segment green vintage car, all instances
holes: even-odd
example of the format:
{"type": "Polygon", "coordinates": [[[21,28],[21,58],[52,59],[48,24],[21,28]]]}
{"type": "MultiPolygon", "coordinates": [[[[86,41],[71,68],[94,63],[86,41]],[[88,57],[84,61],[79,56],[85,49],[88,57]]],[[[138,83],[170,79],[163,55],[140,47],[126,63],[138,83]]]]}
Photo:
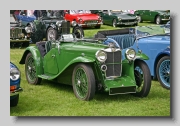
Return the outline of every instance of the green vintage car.
{"type": "Polygon", "coordinates": [[[135,96],[141,97],[145,97],[149,94],[151,86],[151,77],[149,69],[146,63],[142,60],[148,60],[148,57],[140,51],[136,54],[135,50],[130,48],[126,49],[115,48],[115,46],[112,42],[108,45],[104,45],[100,39],[78,39],[72,34],[63,34],[60,40],[53,41],[45,41],[37,42],[35,46],[30,46],[26,48],[24,53],[20,61],[20,64],[25,64],[25,73],[28,83],[33,85],[40,84],[42,79],[54,81],[63,84],[73,85],[73,90],[75,95],[78,99],[87,101],[94,98],[95,92],[102,91],[109,92],[109,95],[126,94],[131,94],[135,96]],[[135,70],[134,71],[134,67],[139,68],[135,70]]]}
{"type": "Polygon", "coordinates": [[[121,10],[103,10],[98,12],[94,11],[92,12],[99,14],[101,17],[101,21],[102,19],[103,24],[110,25],[114,26],[112,27],[123,26],[137,26],[138,24],[138,20],[136,16],[135,15],[128,12],[124,12],[121,10]]]}
{"type": "Polygon", "coordinates": [[[160,24],[165,23],[169,21],[170,21],[170,10],[137,10],[133,13],[138,17],[138,21],[140,22],[147,21],[155,22],[153,23],[160,24]]]}
{"type": "Polygon", "coordinates": [[[30,34],[31,39],[33,43],[40,41],[47,39],[45,40],[55,40],[62,36],[60,35],[62,34],[69,34],[71,31],[71,24],[72,26],[72,33],[76,35],[77,38],[80,38],[84,36],[84,32],[82,28],[78,23],[74,21],[70,24],[70,21],[65,21],[61,14],[59,10],[55,15],[50,15],[48,16],[46,12],[43,13],[41,17],[37,20],[32,21],[28,23],[26,27],[25,26],[26,33],[30,34]]]}

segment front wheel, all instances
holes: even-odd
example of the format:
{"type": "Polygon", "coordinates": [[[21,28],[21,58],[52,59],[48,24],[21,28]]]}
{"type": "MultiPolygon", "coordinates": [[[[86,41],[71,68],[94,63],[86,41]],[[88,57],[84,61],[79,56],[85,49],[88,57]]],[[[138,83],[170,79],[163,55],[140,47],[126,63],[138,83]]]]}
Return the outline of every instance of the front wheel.
{"type": "Polygon", "coordinates": [[[158,80],[162,86],[163,87],[169,90],[170,88],[170,57],[169,56],[166,56],[162,57],[159,61],[157,65],[156,72],[158,80]]]}
{"type": "Polygon", "coordinates": [[[73,73],[72,81],[73,89],[75,95],[78,99],[83,100],[89,101],[89,100],[93,99],[93,98],[95,94],[95,77],[92,69],[91,66],[84,64],[79,64],[74,68],[73,73]]]}
{"type": "Polygon", "coordinates": [[[144,61],[136,61],[134,65],[134,73],[136,84],[136,93],[132,95],[139,97],[145,97],[149,94],[151,86],[151,76],[150,71],[147,65],[144,61]]]}
{"type": "Polygon", "coordinates": [[[83,38],[84,36],[84,32],[82,28],[83,27],[77,26],[76,25],[73,29],[72,34],[73,32],[77,39],[78,38],[83,38]]]}
{"type": "Polygon", "coordinates": [[[95,28],[99,29],[101,26],[102,25],[99,25],[95,26],[95,28]]]}
{"type": "Polygon", "coordinates": [[[16,97],[11,100],[10,101],[10,107],[14,107],[17,106],[19,99],[19,93],[18,95],[13,97],[16,97]]]}
{"type": "Polygon", "coordinates": [[[143,22],[141,16],[137,16],[138,20],[138,23],[142,23],[143,22]]]}
{"type": "Polygon", "coordinates": [[[58,36],[57,34],[57,30],[53,29],[55,28],[50,27],[47,32],[47,41],[52,40],[57,40],[58,36]]]}
{"type": "Polygon", "coordinates": [[[28,82],[28,83],[36,85],[36,84],[40,84],[42,79],[38,77],[37,78],[36,72],[36,68],[35,61],[33,57],[32,53],[28,53],[27,57],[26,55],[25,66],[25,72],[26,78],[28,82]]]}
{"type": "Polygon", "coordinates": [[[158,16],[156,18],[156,24],[161,24],[161,18],[162,17],[158,16]]]}
{"type": "Polygon", "coordinates": [[[113,21],[113,27],[117,27],[117,22],[115,18],[113,21]]]}

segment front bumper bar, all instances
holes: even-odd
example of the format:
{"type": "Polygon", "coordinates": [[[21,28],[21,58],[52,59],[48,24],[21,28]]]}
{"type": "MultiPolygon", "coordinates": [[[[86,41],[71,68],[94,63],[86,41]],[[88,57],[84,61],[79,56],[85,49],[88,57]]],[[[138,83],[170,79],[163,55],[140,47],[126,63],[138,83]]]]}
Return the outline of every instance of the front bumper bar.
{"type": "Polygon", "coordinates": [[[13,91],[10,91],[10,96],[13,96],[18,94],[24,90],[20,87],[19,88],[13,91]]]}

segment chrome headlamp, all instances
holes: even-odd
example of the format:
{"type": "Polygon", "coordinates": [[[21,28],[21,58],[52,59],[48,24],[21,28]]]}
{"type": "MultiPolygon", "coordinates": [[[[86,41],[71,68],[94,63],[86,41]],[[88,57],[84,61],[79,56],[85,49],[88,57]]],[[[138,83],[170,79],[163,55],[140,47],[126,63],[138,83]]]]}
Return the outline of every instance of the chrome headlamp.
{"type": "Polygon", "coordinates": [[[118,17],[118,20],[121,21],[121,19],[122,18],[118,17]]]}
{"type": "Polygon", "coordinates": [[[97,51],[95,55],[98,60],[98,61],[102,63],[106,61],[107,57],[107,56],[106,52],[105,52],[101,50],[97,51]]]}
{"type": "Polygon", "coordinates": [[[134,59],[136,55],[136,53],[134,49],[130,48],[126,50],[125,55],[128,60],[134,60],[134,59]]]}
{"type": "Polygon", "coordinates": [[[77,24],[77,22],[76,21],[72,21],[72,26],[76,26],[77,24]]]}
{"type": "Polygon", "coordinates": [[[59,28],[60,27],[62,22],[61,21],[57,21],[56,24],[59,28]]]}
{"type": "Polygon", "coordinates": [[[27,33],[32,33],[32,27],[26,26],[28,27],[25,27],[26,34],[27,33]]]}
{"type": "Polygon", "coordinates": [[[10,79],[14,81],[18,80],[20,77],[20,72],[17,68],[14,68],[10,69],[10,79]]]}

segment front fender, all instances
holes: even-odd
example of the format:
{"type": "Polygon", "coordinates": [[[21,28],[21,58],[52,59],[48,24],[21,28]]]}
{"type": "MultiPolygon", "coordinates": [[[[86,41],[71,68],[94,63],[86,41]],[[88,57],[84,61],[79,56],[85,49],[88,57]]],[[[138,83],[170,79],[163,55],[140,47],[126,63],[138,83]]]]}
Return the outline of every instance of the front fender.
{"type": "Polygon", "coordinates": [[[42,74],[43,74],[43,61],[39,51],[36,47],[32,46],[26,48],[20,61],[19,64],[25,64],[25,61],[28,54],[31,53],[33,56],[35,63],[36,69],[36,73],[37,75],[42,74]]]}
{"type": "Polygon", "coordinates": [[[139,52],[136,54],[136,58],[134,59],[136,59],[149,60],[149,58],[146,54],[139,52]]]}
{"type": "Polygon", "coordinates": [[[78,57],[72,60],[68,63],[68,66],[74,63],[79,63],[77,62],[86,63],[90,63],[95,62],[95,59],[90,57],[85,56],[83,57],[78,57]]]}

